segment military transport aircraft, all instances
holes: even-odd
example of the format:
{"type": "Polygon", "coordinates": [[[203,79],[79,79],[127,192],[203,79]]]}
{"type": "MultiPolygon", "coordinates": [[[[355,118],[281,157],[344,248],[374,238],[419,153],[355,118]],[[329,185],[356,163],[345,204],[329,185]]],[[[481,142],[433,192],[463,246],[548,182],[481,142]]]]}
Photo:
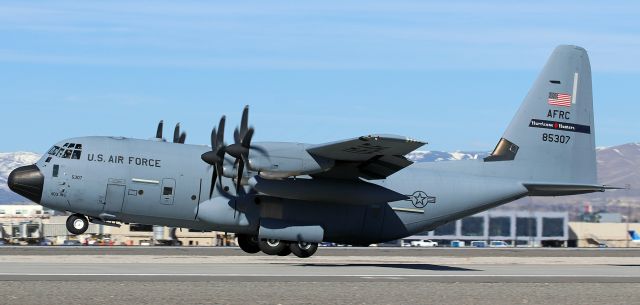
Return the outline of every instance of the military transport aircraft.
{"type": "MultiPolygon", "coordinates": [[[[240,125],[234,132],[232,145],[225,142],[225,116],[211,134],[211,146],[184,144],[186,136],[176,125],[172,143],[163,140],[161,120],[154,139],[146,140],[118,137],[82,137],[67,139],[55,144],[36,164],[15,169],[9,176],[8,185],[15,192],[52,209],[72,212],[67,221],[67,229],[73,234],[83,234],[90,223],[118,226],[120,222],[148,224],[236,233],[240,247],[246,252],[307,257],[313,255],[321,241],[360,245],[390,241],[433,229],[448,222],[527,196],[560,196],[602,191],[613,187],[597,185],[590,63],[586,52],[582,47],[564,45],[556,48],[492,153],[485,159],[414,164],[404,156],[426,143],[405,137],[392,135],[370,135],[318,145],[300,143],[272,142],[253,143],[254,128],[248,126],[248,108],[244,109],[240,125]]],[[[468,123],[481,128],[482,119],[468,123]]]]}

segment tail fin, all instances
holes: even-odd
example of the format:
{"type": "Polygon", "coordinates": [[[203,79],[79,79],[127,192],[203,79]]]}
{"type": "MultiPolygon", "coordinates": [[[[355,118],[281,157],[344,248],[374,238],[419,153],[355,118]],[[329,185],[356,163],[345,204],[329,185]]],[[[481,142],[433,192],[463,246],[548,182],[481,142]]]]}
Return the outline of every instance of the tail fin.
{"type": "Polygon", "coordinates": [[[576,46],[562,45],[556,48],[533,85],[491,156],[485,158],[485,162],[513,160],[509,169],[512,175],[530,182],[554,184],[578,184],[591,185],[596,183],[596,169],[594,127],[590,63],[585,49],[576,46]]]}
{"type": "Polygon", "coordinates": [[[634,230],[630,230],[627,232],[629,232],[631,239],[633,242],[637,242],[640,243],[640,234],[634,230]]]}

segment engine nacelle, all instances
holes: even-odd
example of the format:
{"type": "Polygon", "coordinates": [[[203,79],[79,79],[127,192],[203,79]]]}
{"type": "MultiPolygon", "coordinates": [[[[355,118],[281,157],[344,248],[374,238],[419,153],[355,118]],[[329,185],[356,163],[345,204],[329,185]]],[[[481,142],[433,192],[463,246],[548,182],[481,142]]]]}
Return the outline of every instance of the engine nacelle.
{"type": "Polygon", "coordinates": [[[237,209],[237,201],[233,199],[228,199],[224,197],[217,197],[200,203],[196,213],[199,220],[220,226],[229,226],[248,227],[250,224],[246,214],[237,209]]]}

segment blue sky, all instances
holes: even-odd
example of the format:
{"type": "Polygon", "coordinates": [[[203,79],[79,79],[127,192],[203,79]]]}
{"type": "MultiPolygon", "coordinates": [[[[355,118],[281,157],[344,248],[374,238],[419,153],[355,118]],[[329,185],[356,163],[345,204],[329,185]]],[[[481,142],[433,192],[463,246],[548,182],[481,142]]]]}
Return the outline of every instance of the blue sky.
{"type": "Polygon", "coordinates": [[[228,132],[237,124],[243,105],[251,104],[251,123],[256,129],[255,141],[268,140],[318,143],[374,133],[393,133],[429,141],[424,150],[492,150],[554,46],[573,43],[587,48],[592,62],[597,146],[607,146],[640,141],[640,92],[640,4],[636,1],[537,1],[528,3],[500,1],[439,2],[421,1],[147,1],[3,1],[0,5],[0,112],[5,132],[0,151],[43,151],[62,138],[85,135],[115,135],[140,138],[153,137],[158,119],[167,122],[166,135],[178,120],[188,133],[187,143],[207,144],[210,131],[223,113],[228,116],[228,132]]]}

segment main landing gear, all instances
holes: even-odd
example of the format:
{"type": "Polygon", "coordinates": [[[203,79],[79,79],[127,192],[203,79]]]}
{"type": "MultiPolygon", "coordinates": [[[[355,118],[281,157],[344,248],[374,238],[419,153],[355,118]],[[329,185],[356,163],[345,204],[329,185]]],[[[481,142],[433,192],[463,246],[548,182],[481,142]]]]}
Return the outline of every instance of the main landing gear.
{"type": "Polygon", "coordinates": [[[240,233],[237,237],[239,246],[244,252],[252,254],[258,253],[260,250],[260,248],[258,244],[258,240],[257,236],[253,236],[241,234],[240,233]]]}
{"type": "Polygon", "coordinates": [[[317,251],[318,245],[317,243],[302,242],[291,242],[274,239],[262,239],[260,240],[255,236],[240,234],[238,236],[238,243],[241,249],[247,253],[254,254],[260,251],[266,254],[271,255],[286,256],[292,253],[298,257],[305,258],[312,256],[317,251]]]}
{"type": "Polygon", "coordinates": [[[75,235],[77,235],[85,233],[88,228],[89,224],[89,222],[87,218],[83,215],[79,214],[74,214],[69,216],[66,222],[66,227],[69,232],[75,235]]]}

